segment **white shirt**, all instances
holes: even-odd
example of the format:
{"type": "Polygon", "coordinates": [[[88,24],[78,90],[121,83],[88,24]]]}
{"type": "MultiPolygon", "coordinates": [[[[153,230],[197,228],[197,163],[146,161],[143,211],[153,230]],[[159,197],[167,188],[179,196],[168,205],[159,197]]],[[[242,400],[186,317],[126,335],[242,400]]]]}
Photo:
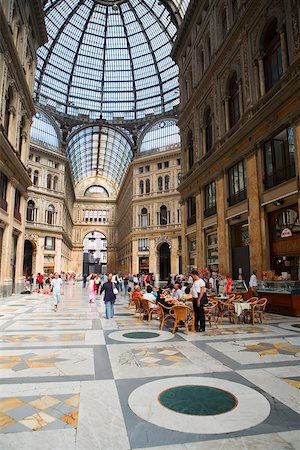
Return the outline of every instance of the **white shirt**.
{"type": "MultiPolygon", "coordinates": [[[[146,292],[146,293],[143,294],[143,298],[147,300],[149,300],[155,302],[156,300],[155,296],[151,293],[146,292]]],[[[151,309],[156,307],[156,304],[154,303],[150,303],[149,305],[151,309]]]]}
{"type": "Polygon", "coordinates": [[[254,274],[252,274],[250,278],[249,285],[249,287],[257,287],[257,276],[254,274]]]}
{"type": "Polygon", "coordinates": [[[180,300],[182,298],[183,294],[181,290],[179,289],[176,290],[174,289],[171,294],[174,299],[180,300]]]}
{"type": "Polygon", "coordinates": [[[194,280],[192,288],[192,292],[193,298],[198,298],[202,287],[204,287],[204,293],[205,291],[205,284],[204,280],[200,278],[201,279],[194,280]]]}
{"type": "Polygon", "coordinates": [[[53,278],[51,282],[52,287],[53,289],[53,293],[58,294],[60,294],[61,288],[61,284],[62,286],[63,282],[61,278],[53,278]]]}

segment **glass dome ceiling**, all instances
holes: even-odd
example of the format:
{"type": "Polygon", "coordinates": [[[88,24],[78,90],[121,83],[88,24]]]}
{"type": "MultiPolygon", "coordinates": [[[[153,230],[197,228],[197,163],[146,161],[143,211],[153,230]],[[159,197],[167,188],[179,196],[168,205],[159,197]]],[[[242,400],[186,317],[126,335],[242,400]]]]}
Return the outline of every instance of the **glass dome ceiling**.
{"type": "Polygon", "coordinates": [[[189,0],[47,0],[44,3],[45,18],[49,41],[38,50],[38,58],[35,90],[36,100],[42,105],[52,106],[59,112],[75,116],[83,114],[93,119],[101,118],[112,121],[116,119],[133,120],[144,119],[146,115],[161,114],[172,111],[179,101],[178,69],[170,55],[172,45],[176,36],[177,26],[189,5],[189,0]]]}

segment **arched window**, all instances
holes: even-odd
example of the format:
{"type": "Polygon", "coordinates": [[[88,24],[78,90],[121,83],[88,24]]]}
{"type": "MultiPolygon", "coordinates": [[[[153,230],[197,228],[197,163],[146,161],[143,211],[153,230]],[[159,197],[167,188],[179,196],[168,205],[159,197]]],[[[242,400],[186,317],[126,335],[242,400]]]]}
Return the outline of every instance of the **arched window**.
{"type": "Polygon", "coordinates": [[[234,73],[231,78],[231,80],[229,86],[229,114],[230,128],[234,126],[238,121],[240,117],[239,98],[240,93],[239,92],[239,88],[236,71],[234,73]]]}
{"type": "Polygon", "coordinates": [[[265,34],[264,39],[264,51],[265,55],[264,60],[265,78],[266,90],[271,89],[279,80],[283,74],[282,57],[280,37],[278,30],[277,19],[274,19],[268,28],[265,34]]]}
{"type": "Polygon", "coordinates": [[[149,216],[147,208],[142,208],[140,218],[140,225],[141,227],[145,227],[149,226],[149,216]]]}
{"type": "Polygon", "coordinates": [[[58,177],[56,176],[54,176],[53,183],[53,190],[56,191],[57,191],[58,187],[58,177]]]}
{"type": "Polygon", "coordinates": [[[158,192],[162,192],[163,188],[163,179],[160,175],[160,177],[158,177],[158,184],[157,186],[158,192]]]}
{"type": "Polygon", "coordinates": [[[142,179],[139,183],[139,194],[142,195],[144,194],[144,182],[142,179]]]}
{"type": "Polygon", "coordinates": [[[52,181],[52,177],[49,173],[47,176],[47,189],[51,189],[52,181]]]}
{"type": "Polygon", "coordinates": [[[188,170],[189,170],[193,167],[194,163],[194,148],[193,139],[193,135],[192,131],[190,131],[188,137],[188,170]]]}
{"type": "Polygon", "coordinates": [[[226,36],[228,30],[227,25],[227,9],[228,8],[224,7],[221,14],[221,26],[222,38],[223,40],[226,36]]]}
{"type": "Polygon", "coordinates": [[[46,212],[46,223],[52,225],[56,224],[55,223],[55,210],[54,206],[50,204],[46,212]]]}
{"type": "Polygon", "coordinates": [[[4,129],[6,133],[6,135],[8,135],[10,120],[10,111],[13,101],[13,91],[11,87],[9,87],[7,92],[6,99],[5,109],[4,118],[4,129]]]}
{"type": "Polygon", "coordinates": [[[146,184],[146,193],[150,193],[150,179],[146,179],[145,186],[146,184]]]}
{"type": "Polygon", "coordinates": [[[34,221],[35,219],[35,204],[33,200],[29,200],[27,203],[27,207],[26,218],[27,221],[34,221]]]}
{"type": "Polygon", "coordinates": [[[212,119],[211,108],[208,106],[205,112],[204,117],[205,140],[205,149],[206,153],[210,151],[211,150],[213,141],[212,137],[212,119]]]}
{"type": "Polygon", "coordinates": [[[160,208],[159,219],[159,224],[162,225],[167,225],[168,223],[168,214],[167,207],[164,205],[163,204],[160,208]]]}
{"type": "Polygon", "coordinates": [[[39,181],[39,172],[36,170],[35,169],[33,176],[33,185],[36,186],[38,185],[39,181]]]}
{"type": "Polygon", "coordinates": [[[167,174],[165,177],[165,191],[169,191],[170,179],[170,178],[167,174]]]}

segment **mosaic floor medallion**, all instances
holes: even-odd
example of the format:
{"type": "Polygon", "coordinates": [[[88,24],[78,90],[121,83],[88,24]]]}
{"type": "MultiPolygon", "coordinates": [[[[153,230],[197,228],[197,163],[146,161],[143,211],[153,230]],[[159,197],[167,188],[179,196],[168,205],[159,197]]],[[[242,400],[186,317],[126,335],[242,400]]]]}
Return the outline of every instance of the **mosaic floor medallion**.
{"type": "Polygon", "coordinates": [[[139,332],[134,332],[124,333],[123,336],[128,338],[135,339],[152,339],[156,337],[159,337],[160,335],[159,333],[143,331],[137,331],[139,332]]]}
{"type": "Polygon", "coordinates": [[[238,431],[250,428],[259,424],[265,420],[270,413],[270,404],[263,395],[248,386],[218,378],[202,377],[176,377],[157,380],[143,385],[133,391],[130,395],[128,401],[129,407],[140,418],[157,426],[180,432],[198,434],[220,434],[238,431]]]}
{"type": "Polygon", "coordinates": [[[122,330],[111,332],[108,337],[113,340],[130,343],[135,343],[144,342],[148,340],[152,342],[166,341],[174,338],[174,335],[172,333],[161,330],[157,330],[157,329],[149,331],[148,325],[146,329],[138,329],[134,331],[128,331],[122,330]]]}
{"type": "Polygon", "coordinates": [[[159,396],[160,403],[165,407],[179,413],[202,416],[206,416],[220,414],[230,411],[236,407],[237,403],[237,399],[232,394],[221,389],[205,386],[185,385],[187,386],[179,386],[168,389],[162,392],[159,396]]]}

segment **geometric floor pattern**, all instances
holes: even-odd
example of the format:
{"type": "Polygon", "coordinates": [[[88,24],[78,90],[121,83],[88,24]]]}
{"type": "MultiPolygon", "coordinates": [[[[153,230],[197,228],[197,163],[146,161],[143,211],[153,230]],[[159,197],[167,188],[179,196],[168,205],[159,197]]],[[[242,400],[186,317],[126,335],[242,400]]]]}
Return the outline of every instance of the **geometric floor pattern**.
{"type": "Polygon", "coordinates": [[[26,397],[16,397],[0,398],[0,408],[1,412],[0,419],[0,433],[7,433],[21,431],[35,431],[72,428],[77,428],[78,418],[79,394],[71,395],[40,396],[26,397]]]}
{"type": "Polygon", "coordinates": [[[129,311],[127,300],[122,293],[118,294],[115,306],[115,318],[107,321],[102,296],[97,296],[94,304],[89,303],[87,291],[79,283],[65,288],[57,313],[52,310],[53,296],[35,293],[0,299],[0,450],[7,450],[199,450],[238,449],[279,450],[300,449],[300,370],[300,318],[268,314],[262,324],[231,323],[226,319],[217,328],[208,324],[205,333],[185,333],[184,327],[172,335],[172,323],[165,323],[162,331],[155,316],[150,322],[139,320],[132,307],[129,311]]]}

